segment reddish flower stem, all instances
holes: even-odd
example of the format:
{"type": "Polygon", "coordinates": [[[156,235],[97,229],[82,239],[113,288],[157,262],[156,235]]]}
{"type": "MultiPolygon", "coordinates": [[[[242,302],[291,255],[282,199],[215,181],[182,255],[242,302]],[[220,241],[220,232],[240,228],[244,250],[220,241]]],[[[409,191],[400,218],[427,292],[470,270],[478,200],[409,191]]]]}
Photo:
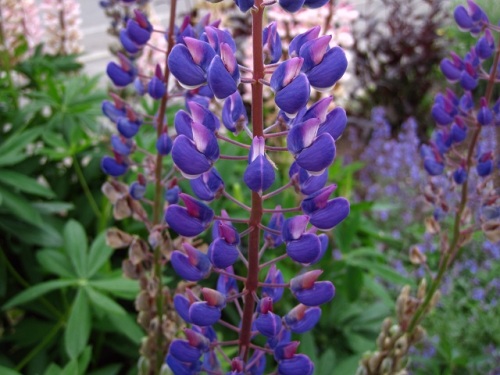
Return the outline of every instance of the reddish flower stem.
{"type": "MultiPolygon", "coordinates": [[[[252,201],[249,227],[254,229],[249,235],[248,250],[248,273],[245,288],[248,293],[245,297],[241,328],[239,342],[239,353],[242,360],[246,361],[249,355],[253,315],[255,308],[255,300],[254,295],[258,287],[259,261],[260,238],[261,234],[260,225],[263,213],[263,201],[261,195],[252,191],[252,201]]],[[[263,44],[262,36],[263,30],[263,18],[264,8],[262,4],[264,0],[255,0],[255,9],[252,9],[252,34],[253,56],[253,78],[255,81],[252,85],[252,121],[253,137],[264,135],[263,130],[263,86],[261,81],[264,77],[263,44]]]]}

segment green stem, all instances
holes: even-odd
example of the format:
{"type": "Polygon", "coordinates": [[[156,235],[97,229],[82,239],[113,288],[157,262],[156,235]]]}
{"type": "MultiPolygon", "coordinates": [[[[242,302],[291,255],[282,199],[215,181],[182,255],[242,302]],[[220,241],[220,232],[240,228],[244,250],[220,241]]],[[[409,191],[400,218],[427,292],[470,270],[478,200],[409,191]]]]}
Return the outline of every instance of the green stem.
{"type": "MultiPolygon", "coordinates": [[[[6,264],[7,269],[12,275],[17,282],[25,288],[29,288],[31,286],[29,282],[24,279],[17,271],[6,256],[3,249],[0,247],[0,257],[2,261],[6,264]]],[[[50,310],[50,312],[62,320],[63,316],[56,307],[43,297],[38,298],[46,308],[50,310]]]]}
{"type": "MultiPolygon", "coordinates": [[[[166,351],[168,348],[164,347],[163,322],[163,310],[164,300],[162,276],[162,255],[160,245],[154,249],[154,275],[158,282],[158,290],[155,297],[158,321],[156,362],[156,366],[155,370],[156,374],[160,373],[166,351]]],[[[175,44],[174,36],[175,28],[175,22],[177,7],[177,0],[171,0],[170,4],[168,40],[168,48],[165,57],[165,66],[164,81],[167,91],[161,100],[160,107],[157,119],[157,139],[161,136],[164,131],[163,125],[166,115],[166,111],[169,97],[168,90],[170,75],[170,70],[168,64],[168,57],[175,44]]],[[[162,163],[163,157],[159,152],[156,157],[155,178],[155,191],[153,207],[153,226],[158,225],[161,220],[161,214],[163,207],[162,163]]]]}
{"type": "Polygon", "coordinates": [[[51,330],[47,335],[45,335],[43,340],[24,357],[19,363],[16,367],[15,370],[19,372],[22,369],[44,348],[48,345],[53,338],[64,325],[66,321],[60,320],[51,330]]]}
{"type": "Polygon", "coordinates": [[[97,204],[90,190],[76,156],[72,156],[75,171],[77,175],[80,184],[88,201],[93,212],[97,218],[101,219],[101,213],[97,204]]]}
{"type": "MultiPolygon", "coordinates": [[[[462,186],[461,197],[458,209],[455,216],[453,228],[453,234],[452,239],[447,249],[443,249],[444,256],[442,260],[436,277],[431,284],[424,301],[419,307],[413,317],[409,325],[407,332],[411,335],[420,322],[441,282],[444,275],[447,270],[452,264],[456,254],[459,250],[460,229],[460,225],[463,213],[466,207],[468,199],[469,178],[472,167],[475,150],[482,129],[480,124],[476,123],[476,127],[471,141],[468,148],[466,163],[467,178],[462,186]]],[[[500,62],[500,45],[496,51],[492,68],[486,89],[485,98],[488,105],[490,103],[496,76],[499,60],[500,62]]]]}

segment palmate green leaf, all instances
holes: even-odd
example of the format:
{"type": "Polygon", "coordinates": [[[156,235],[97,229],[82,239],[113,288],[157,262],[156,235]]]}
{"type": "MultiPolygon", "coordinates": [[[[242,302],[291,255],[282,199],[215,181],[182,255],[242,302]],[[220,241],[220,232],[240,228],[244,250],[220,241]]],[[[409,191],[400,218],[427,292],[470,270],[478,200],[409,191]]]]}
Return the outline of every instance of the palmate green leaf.
{"type": "Polygon", "coordinates": [[[359,297],[363,288],[365,275],[361,269],[357,267],[348,266],[346,269],[346,279],[347,281],[345,286],[347,291],[346,295],[351,302],[356,301],[359,297]]]}
{"type": "Polygon", "coordinates": [[[62,370],[57,364],[53,363],[51,363],[47,369],[45,371],[43,375],[60,375],[62,370]]]}
{"type": "Polygon", "coordinates": [[[119,374],[121,369],[123,365],[122,364],[114,363],[116,364],[111,364],[91,372],[86,375],[115,375],[119,374]]]}
{"type": "Polygon", "coordinates": [[[60,133],[52,131],[46,131],[42,136],[42,138],[46,144],[53,148],[57,148],[63,151],[67,149],[68,145],[60,133]]]}
{"type": "Polygon", "coordinates": [[[128,314],[123,315],[119,314],[110,314],[106,317],[112,322],[115,330],[121,333],[132,341],[133,343],[138,344],[140,343],[144,333],[137,323],[135,319],[131,318],[128,314]]]}
{"type": "Polygon", "coordinates": [[[67,212],[73,209],[74,209],[74,205],[72,203],[62,202],[57,202],[51,201],[53,202],[37,202],[33,203],[33,206],[36,207],[39,212],[47,214],[56,214],[63,215],[67,214],[67,212]]]}
{"type": "Polygon", "coordinates": [[[106,245],[106,232],[103,232],[95,239],[91,246],[88,259],[88,278],[92,277],[108,260],[111,256],[113,252],[113,249],[106,245]]]}
{"type": "Polygon", "coordinates": [[[89,285],[106,292],[122,297],[133,299],[139,291],[139,286],[137,281],[126,279],[122,277],[119,277],[114,279],[92,280],[89,281],[89,285]]]}
{"type": "Polygon", "coordinates": [[[71,263],[67,256],[59,250],[51,249],[44,249],[37,252],[36,255],[38,261],[43,268],[50,273],[57,275],[64,278],[76,278],[77,276],[72,272],[73,270],[71,263]]]}
{"type": "Polygon", "coordinates": [[[79,374],[84,375],[87,373],[87,369],[90,363],[92,353],[92,349],[91,346],[87,346],[80,357],[78,359],[78,366],[79,374]]]}
{"type": "Polygon", "coordinates": [[[8,190],[4,187],[0,185],[0,193],[3,197],[1,206],[7,208],[13,215],[26,222],[39,227],[42,225],[43,221],[41,216],[39,212],[32,206],[30,201],[25,198],[21,195],[15,194],[8,190]]]}
{"type": "Polygon", "coordinates": [[[90,333],[91,325],[91,319],[88,301],[84,288],[80,288],[73,303],[64,336],[64,343],[66,352],[71,359],[76,359],[84,350],[87,344],[90,333]]]}
{"type": "Polygon", "coordinates": [[[77,359],[75,358],[68,363],[66,365],[62,370],[61,373],[61,375],[78,375],[82,373],[79,368],[79,364],[77,359]]]}
{"type": "Polygon", "coordinates": [[[362,353],[371,349],[374,349],[375,345],[374,340],[368,338],[361,334],[348,330],[346,333],[346,340],[348,345],[354,352],[358,353],[362,353]]]}
{"type": "Polygon", "coordinates": [[[355,374],[358,367],[358,365],[360,358],[360,354],[356,354],[354,355],[349,357],[339,362],[332,370],[332,375],[338,375],[355,374]]]}
{"type": "Polygon", "coordinates": [[[43,247],[61,247],[63,243],[62,237],[59,231],[47,221],[44,221],[40,226],[36,226],[16,220],[11,216],[8,215],[0,216],[0,228],[14,236],[24,243],[31,244],[43,247]]]}
{"type": "Polygon", "coordinates": [[[407,284],[414,285],[414,282],[406,277],[399,274],[399,273],[389,266],[384,264],[381,264],[374,260],[352,258],[345,259],[346,263],[352,266],[359,267],[367,270],[372,272],[376,275],[388,281],[393,283],[402,285],[407,284]]]}
{"type": "Polygon", "coordinates": [[[7,140],[0,145],[0,166],[7,166],[15,164],[23,160],[29,156],[24,150],[27,145],[31,143],[42,133],[42,129],[38,128],[36,129],[28,130],[18,134],[14,134],[10,136],[7,140]]]}
{"type": "Polygon", "coordinates": [[[4,304],[3,309],[8,309],[13,307],[33,300],[40,297],[45,294],[54,290],[67,287],[69,286],[76,285],[76,280],[52,280],[50,281],[42,282],[25,290],[18,294],[14,297],[4,304]]]}
{"type": "Polygon", "coordinates": [[[110,298],[96,290],[91,287],[86,287],[85,290],[89,299],[94,306],[107,312],[113,314],[126,315],[126,311],[117,303],[110,298]]]}
{"type": "Polygon", "coordinates": [[[361,248],[357,248],[354,250],[350,251],[346,254],[343,254],[344,259],[352,258],[365,257],[369,257],[371,256],[382,260],[386,258],[386,256],[380,252],[373,248],[367,247],[362,247],[361,248]]]}
{"type": "Polygon", "coordinates": [[[330,348],[328,348],[322,355],[320,359],[317,363],[317,367],[316,372],[317,375],[331,375],[336,362],[336,355],[334,351],[330,348]]]}
{"type": "Polygon", "coordinates": [[[87,278],[88,274],[87,240],[87,238],[83,226],[75,220],[71,220],[65,225],[63,233],[64,243],[65,250],[73,265],[78,276],[80,277],[87,278]]]}
{"type": "Polygon", "coordinates": [[[12,187],[23,192],[28,193],[42,197],[49,198],[53,198],[55,195],[53,191],[49,188],[40,184],[34,179],[23,174],[10,170],[4,169],[0,169],[0,182],[4,184],[12,187]]]}
{"type": "Polygon", "coordinates": [[[0,374],[5,375],[20,375],[22,374],[12,369],[2,366],[0,366],[0,374]]]}

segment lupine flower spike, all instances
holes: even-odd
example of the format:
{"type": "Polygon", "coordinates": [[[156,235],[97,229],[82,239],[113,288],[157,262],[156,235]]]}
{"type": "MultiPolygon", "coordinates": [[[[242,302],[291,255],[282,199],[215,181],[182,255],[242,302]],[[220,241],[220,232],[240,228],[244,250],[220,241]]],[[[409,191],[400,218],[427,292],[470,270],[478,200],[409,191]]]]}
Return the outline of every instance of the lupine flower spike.
{"type": "MultiPolygon", "coordinates": [[[[150,47],[158,30],[141,11],[135,11],[119,35],[126,53],[108,65],[107,72],[114,85],[120,88],[133,84],[140,95],[148,93],[151,100],[159,100],[159,113],[146,115],[116,96],[103,103],[103,112],[116,126],[116,133],[110,138],[115,157],[105,156],[101,167],[112,179],[110,184],[119,190],[121,204],[129,215],[144,221],[150,233],[147,242],[133,247],[132,258],[123,265],[129,274],[158,290],[155,296],[159,307],[165,300],[165,289],[160,288],[162,266],[167,261],[177,276],[189,283],[181,284],[170,305],[187,326],[182,336],[174,332],[164,363],[175,374],[222,374],[222,368],[230,369],[228,373],[260,375],[273,366],[279,375],[312,374],[315,366],[300,350],[299,334],[312,330],[321,318],[321,306],[335,298],[335,287],[331,281],[321,279],[322,271],[312,267],[327,253],[328,237],[325,233],[341,223],[349,215],[349,203],[345,198],[333,197],[336,185],[328,183],[328,171],[336,157],[336,142],[346,127],[347,119],[344,109],[334,105],[331,94],[315,103],[310,101],[312,91],[329,92],[346,71],[347,60],[341,47],[330,45],[332,36],[320,36],[320,28],[316,27],[296,36],[284,57],[278,22],[263,25],[265,8],[280,7],[288,12],[295,12],[303,7],[321,8],[327,0],[278,1],[240,0],[234,4],[253,19],[253,61],[250,67],[240,66],[237,60],[237,43],[218,21],[211,22],[208,15],[195,24],[187,16],[177,28],[173,19],[166,34],[169,41],[167,65],[157,65],[152,76],[143,74],[135,56],[150,47]],[[252,197],[248,204],[230,194],[226,171],[218,166],[223,158],[241,164],[244,197],[252,197]],[[233,358],[218,355],[220,348],[216,330],[220,324],[233,331],[238,348],[233,358]],[[273,135],[274,126],[263,117],[263,90],[274,93],[276,119],[282,126],[280,132],[273,135]],[[290,189],[300,203],[295,207],[264,208],[264,201],[290,189]],[[172,89],[176,97],[185,97],[185,108],[176,112],[172,124],[167,124],[165,110],[172,89]],[[280,261],[286,258],[308,269],[287,280],[280,269],[280,261]],[[137,136],[155,131],[154,155],[149,155],[137,136]],[[249,117],[241,95],[242,85],[251,87],[253,98],[249,117]],[[137,172],[131,185],[123,190],[114,179],[130,172],[137,172]],[[287,289],[296,301],[293,308],[284,309],[279,303],[287,289]],[[229,323],[226,311],[234,306],[241,321],[229,323]],[[286,147],[270,145],[269,138],[281,137],[286,147]],[[228,213],[235,204],[246,213],[243,217],[228,213]],[[211,101],[219,101],[221,113],[213,112],[211,101]],[[215,274],[218,278],[215,290],[207,285],[215,274]],[[142,205],[153,204],[152,220],[142,205]],[[276,152],[285,152],[287,157],[276,159],[276,152]],[[283,159],[294,161],[283,169],[283,159]],[[154,186],[154,197],[148,197],[150,186],[154,186]],[[170,74],[178,83],[169,85],[170,74]],[[241,275],[237,272],[243,267],[247,270],[241,275]],[[138,150],[146,156],[135,157],[138,150]],[[240,140],[230,138],[240,133],[240,140]],[[151,271],[151,258],[156,263],[151,271]]],[[[145,322],[157,328],[159,315],[154,322],[141,315],[145,322]]],[[[175,14],[176,0],[171,0],[171,15],[175,14]]],[[[166,337],[163,331],[147,337],[166,337]]]]}

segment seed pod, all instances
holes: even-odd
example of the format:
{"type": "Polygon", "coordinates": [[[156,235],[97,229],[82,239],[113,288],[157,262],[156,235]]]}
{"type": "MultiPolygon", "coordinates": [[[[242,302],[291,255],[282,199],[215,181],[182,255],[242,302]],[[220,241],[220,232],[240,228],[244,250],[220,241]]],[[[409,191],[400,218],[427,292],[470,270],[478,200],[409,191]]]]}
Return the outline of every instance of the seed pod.
{"type": "Polygon", "coordinates": [[[427,259],[426,255],[422,253],[418,246],[412,246],[410,249],[409,256],[410,262],[415,265],[419,265],[425,263],[426,263],[427,259]]]}
{"type": "Polygon", "coordinates": [[[389,357],[385,357],[387,358],[384,358],[380,366],[380,371],[382,374],[383,375],[390,374],[392,370],[393,363],[393,359],[389,357]]]}
{"type": "Polygon", "coordinates": [[[376,372],[383,357],[382,356],[380,352],[377,351],[373,353],[373,354],[369,361],[368,365],[370,365],[368,367],[371,373],[375,373],[376,372]]]}
{"type": "Polygon", "coordinates": [[[129,259],[134,266],[136,266],[142,262],[147,256],[148,250],[148,246],[146,242],[141,239],[137,238],[135,238],[132,242],[130,246],[128,251],[128,255],[129,259]]]}
{"type": "Polygon", "coordinates": [[[131,235],[117,228],[109,228],[106,233],[106,245],[114,249],[123,248],[129,246],[133,239],[131,235]]]}
{"type": "Polygon", "coordinates": [[[431,309],[435,307],[439,301],[441,297],[441,293],[438,289],[434,294],[429,305],[429,309],[431,309]]]}
{"type": "Polygon", "coordinates": [[[420,283],[418,289],[417,293],[417,297],[418,299],[422,299],[424,298],[426,293],[427,283],[425,278],[423,278],[420,283]]]}
{"type": "Polygon", "coordinates": [[[406,335],[403,335],[396,341],[395,346],[395,355],[398,357],[405,355],[408,349],[408,340],[406,335]]]}

